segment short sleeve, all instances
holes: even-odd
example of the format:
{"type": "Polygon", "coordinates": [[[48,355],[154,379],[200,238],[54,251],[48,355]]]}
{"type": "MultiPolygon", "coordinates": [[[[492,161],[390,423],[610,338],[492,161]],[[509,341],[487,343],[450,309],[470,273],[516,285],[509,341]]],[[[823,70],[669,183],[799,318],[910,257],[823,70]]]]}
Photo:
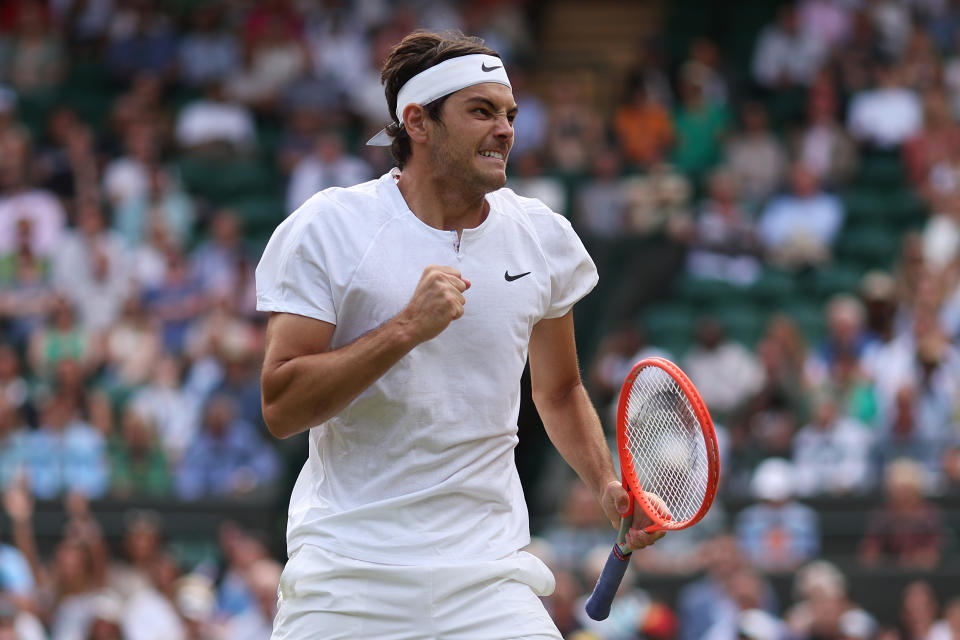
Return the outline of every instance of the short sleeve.
{"type": "Polygon", "coordinates": [[[258,311],[292,313],[336,324],[336,314],[327,262],[326,252],[315,228],[310,223],[312,218],[319,214],[308,209],[305,205],[279,225],[271,237],[256,269],[257,307],[258,311]]]}
{"type": "Polygon", "coordinates": [[[544,317],[549,318],[562,317],[581,299],[595,287],[598,281],[598,271],[582,242],[566,219],[559,215],[551,213],[549,231],[541,235],[541,242],[550,273],[550,301],[544,317]]]}

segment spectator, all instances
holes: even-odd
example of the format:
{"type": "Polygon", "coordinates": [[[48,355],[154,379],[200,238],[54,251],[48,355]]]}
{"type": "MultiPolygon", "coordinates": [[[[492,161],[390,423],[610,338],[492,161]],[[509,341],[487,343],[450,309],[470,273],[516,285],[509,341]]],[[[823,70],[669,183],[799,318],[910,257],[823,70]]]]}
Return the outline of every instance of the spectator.
{"type": "Polygon", "coordinates": [[[151,588],[151,569],[163,553],[163,533],[160,513],[143,509],[131,509],[124,516],[122,536],[120,542],[121,558],[113,560],[107,570],[107,584],[115,592],[122,595],[125,601],[142,590],[151,588]]]}
{"type": "Polygon", "coordinates": [[[81,417],[73,399],[61,394],[48,398],[41,407],[39,428],[31,434],[25,444],[26,466],[29,476],[30,488],[35,496],[42,499],[56,498],[68,491],[78,492],[88,497],[97,498],[103,496],[108,489],[109,475],[109,462],[103,436],[81,417]]]}
{"type": "Polygon", "coordinates": [[[855,139],[871,147],[882,149],[888,149],[897,147],[920,131],[923,124],[922,104],[916,92],[904,85],[902,80],[901,71],[896,64],[879,62],[874,65],[875,82],[873,88],[862,91],[853,96],[848,109],[847,129],[855,139]]]}
{"type": "Polygon", "coordinates": [[[827,335],[811,356],[807,365],[812,379],[817,382],[825,381],[837,360],[848,355],[858,362],[863,356],[869,341],[865,326],[865,310],[858,298],[840,293],[829,300],[825,311],[827,330],[827,335]]]}
{"type": "Polygon", "coordinates": [[[248,264],[249,257],[242,232],[242,224],[235,211],[228,209],[222,209],[214,213],[209,223],[207,237],[195,247],[190,256],[191,274],[209,296],[220,296],[237,293],[240,284],[237,280],[237,264],[248,264]]]}
{"type": "Polygon", "coordinates": [[[216,3],[198,5],[190,14],[190,29],[179,41],[177,54],[179,78],[191,87],[201,87],[213,80],[229,77],[238,70],[240,56],[236,35],[229,30],[224,22],[224,7],[216,3]]]}
{"type": "Polygon", "coordinates": [[[800,29],[796,6],[792,3],[787,3],[778,9],[776,22],[765,27],[760,34],[753,54],[752,67],[753,79],[761,86],[770,90],[789,88],[797,85],[804,86],[808,85],[824,59],[826,52],[818,38],[806,31],[800,29]]]}
{"type": "Polygon", "coordinates": [[[879,450],[880,459],[886,463],[899,456],[909,456],[924,465],[930,481],[936,483],[940,481],[939,455],[950,436],[950,428],[957,410],[957,403],[950,389],[955,388],[960,372],[960,356],[938,330],[920,337],[913,357],[900,373],[902,382],[891,400],[881,407],[879,450]]]}
{"type": "Polygon", "coordinates": [[[897,459],[887,464],[884,470],[883,487],[886,496],[885,503],[871,514],[865,536],[861,542],[859,552],[861,564],[865,566],[889,565],[913,569],[929,570],[939,564],[945,531],[939,507],[925,499],[927,489],[923,469],[914,461],[907,459],[897,459]]]}
{"type": "Polygon", "coordinates": [[[216,598],[218,609],[228,618],[235,617],[256,606],[256,596],[247,578],[253,566],[260,562],[269,558],[269,554],[262,540],[252,533],[243,529],[234,522],[226,521],[219,528],[220,551],[224,562],[218,581],[216,598]]]}
{"type": "Polygon", "coordinates": [[[251,565],[247,573],[247,581],[255,599],[252,607],[228,620],[226,624],[226,637],[239,640],[258,640],[269,636],[277,606],[277,595],[282,568],[274,559],[261,559],[251,565]]]}
{"type": "Polygon", "coordinates": [[[567,200],[567,189],[561,180],[544,170],[541,153],[531,152],[518,156],[515,148],[511,153],[510,163],[513,168],[512,174],[508,178],[506,186],[522,196],[535,198],[539,199],[553,210],[567,215],[570,210],[567,200]]]}
{"type": "Polygon", "coordinates": [[[150,3],[135,3],[126,6],[114,20],[105,56],[105,60],[112,74],[119,80],[127,80],[138,71],[148,70],[163,77],[173,74],[176,58],[176,38],[170,18],[161,11],[159,7],[150,3]]]}
{"type": "Polygon", "coordinates": [[[755,209],[779,188],[787,172],[788,162],[786,150],[783,144],[770,129],[766,109],[761,102],[745,102],[741,108],[742,131],[734,132],[726,142],[725,152],[726,164],[737,183],[738,193],[755,209]]]}
{"type": "Polygon", "coordinates": [[[617,149],[605,147],[597,150],[591,163],[591,174],[580,187],[575,205],[577,227],[579,231],[598,238],[613,239],[622,236],[626,227],[627,207],[627,191],[626,184],[622,178],[622,162],[617,149]]]}
{"type": "Polygon", "coordinates": [[[250,151],[256,139],[256,127],[252,112],[247,107],[227,99],[222,86],[222,80],[211,80],[206,86],[203,97],[186,105],[178,114],[175,126],[175,139],[180,148],[190,153],[203,153],[224,156],[235,153],[245,153],[250,151]]]}
{"type": "Polygon", "coordinates": [[[936,621],[939,610],[937,596],[929,582],[922,580],[914,580],[907,584],[902,591],[899,613],[900,613],[900,627],[904,638],[929,638],[936,621]]]}
{"type": "Polygon", "coordinates": [[[23,133],[7,137],[0,151],[0,255],[12,251],[19,234],[15,231],[21,219],[30,220],[30,248],[32,253],[43,258],[51,257],[59,245],[66,222],[66,216],[62,205],[54,195],[47,190],[33,187],[28,178],[28,164],[31,158],[28,138],[23,133]]]}
{"type": "Polygon", "coordinates": [[[626,210],[625,233],[637,236],[664,234],[677,239],[684,237],[690,225],[690,199],[694,186],[686,176],[671,165],[662,164],[651,168],[646,175],[625,178],[623,182],[626,193],[626,210]]]}
{"type": "Polygon", "coordinates": [[[820,533],[819,518],[814,510],[793,500],[796,480],[796,470],[788,461],[777,458],[770,458],[762,463],[755,471],[752,484],[753,495],[762,502],[746,508],[735,518],[735,529],[741,550],[754,566],[766,571],[791,571],[816,557],[820,547],[820,533]]]}
{"type": "Polygon", "coordinates": [[[105,213],[96,201],[84,201],[77,204],[77,227],[64,238],[53,262],[53,273],[55,286],[72,301],[77,311],[79,324],[92,333],[98,334],[107,330],[109,326],[119,318],[123,304],[130,294],[132,284],[129,272],[129,257],[122,239],[108,227],[105,213]]]}
{"type": "Polygon", "coordinates": [[[847,591],[847,580],[835,565],[825,560],[816,560],[798,569],[793,584],[793,593],[795,601],[787,610],[784,615],[788,630],[796,637],[834,637],[839,634],[845,637],[844,627],[851,627],[860,622],[861,626],[876,627],[876,623],[865,612],[850,601],[847,591]]]}
{"type": "Polygon", "coordinates": [[[715,319],[707,318],[701,322],[697,330],[696,343],[686,355],[683,367],[713,413],[723,418],[731,415],[762,387],[764,377],[763,370],[753,355],[742,345],[727,339],[720,324],[715,319]]]}
{"type": "MultiPolygon", "coordinates": [[[[931,186],[928,190],[928,199],[931,209],[931,215],[927,220],[922,233],[922,248],[924,261],[928,269],[934,273],[941,273],[955,262],[960,246],[960,213],[957,207],[960,202],[960,184],[954,184],[951,176],[949,185],[931,186]]],[[[938,167],[933,173],[939,173],[943,167],[938,167]]],[[[936,176],[931,176],[931,183],[936,182],[936,176]]],[[[952,174],[954,169],[950,166],[949,170],[952,174]]]]}
{"type": "Polygon", "coordinates": [[[200,285],[190,273],[186,257],[178,249],[170,248],[166,256],[166,270],[163,282],[155,287],[148,288],[144,293],[144,303],[147,311],[160,320],[164,348],[174,354],[179,354],[183,352],[188,331],[194,319],[206,309],[207,305],[200,285]]]}
{"type": "MultiPolygon", "coordinates": [[[[960,154],[960,126],[954,120],[947,97],[942,90],[935,89],[927,92],[923,97],[923,127],[904,142],[902,151],[904,163],[911,184],[921,191],[929,187],[941,186],[935,171],[944,170],[953,173],[952,167],[960,154]]],[[[943,181],[942,188],[948,189],[954,180],[943,181]]]]}
{"type": "Polygon", "coordinates": [[[169,353],[161,353],[155,363],[150,380],[133,394],[130,400],[130,405],[147,420],[154,425],[160,443],[169,462],[173,464],[178,462],[194,438],[199,428],[202,397],[185,386],[183,371],[186,364],[176,356],[169,353]]]}
{"type": "Polygon", "coordinates": [[[849,179],[855,168],[857,161],[857,150],[853,141],[839,119],[839,100],[833,78],[827,74],[820,74],[808,93],[806,109],[806,120],[794,137],[792,147],[792,155],[812,172],[822,184],[833,187],[843,184],[849,179]]]}
{"type": "Polygon", "coordinates": [[[6,333],[11,343],[21,348],[28,340],[41,326],[55,298],[50,275],[50,260],[35,254],[32,241],[33,224],[29,218],[24,217],[19,219],[15,229],[16,245],[9,253],[0,255],[0,318],[6,322],[6,333]]]}
{"type": "Polygon", "coordinates": [[[728,630],[735,629],[736,615],[739,607],[734,590],[736,583],[746,588],[737,589],[740,593],[749,592],[751,587],[757,587],[759,607],[770,613],[776,610],[776,598],[772,588],[750,570],[748,561],[742,554],[734,536],[727,535],[716,538],[704,547],[706,575],[684,586],[677,596],[677,619],[679,623],[679,632],[676,636],[681,640],[703,640],[712,629],[721,634],[724,628],[728,630]]]}
{"type": "Polygon", "coordinates": [[[115,227],[122,235],[130,247],[135,247],[144,241],[152,226],[160,226],[170,241],[181,246],[189,244],[193,236],[193,229],[196,215],[193,199],[181,187],[172,172],[156,163],[145,167],[146,187],[144,191],[130,198],[115,208],[115,227]]]}
{"type": "Polygon", "coordinates": [[[215,595],[210,579],[201,574],[194,572],[181,577],[177,579],[174,601],[182,623],[185,629],[185,640],[211,640],[224,637],[223,625],[216,607],[215,595]]]}
{"type": "Polygon", "coordinates": [[[790,191],[786,194],[773,198],[764,209],[758,224],[758,236],[772,261],[792,267],[822,263],[830,259],[831,247],[841,227],[844,217],[843,205],[837,197],[821,190],[819,182],[812,172],[801,164],[795,164],[790,173],[790,191]]]}
{"type": "Polygon", "coordinates": [[[152,374],[162,350],[162,345],[158,322],[147,314],[142,302],[135,296],[124,301],[122,313],[115,323],[110,326],[104,337],[104,366],[103,377],[106,383],[122,392],[134,389],[147,382],[152,374]]]}
{"type": "Polygon", "coordinates": [[[149,585],[133,594],[127,600],[121,625],[124,637],[130,640],[151,640],[155,638],[184,638],[184,626],[174,604],[177,581],[182,575],[181,569],[176,561],[169,553],[161,552],[149,564],[149,585]]]}
{"type": "Polygon", "coordinates": [[[708,182],[708,195],[702,203],[693,228],[690,251],[687,258],[687,268],[691,275],[702,278],[716,278],[743,286],[754,282],[761,272],[761,265],[758,259],[759,248],[753,223],[743,207],[737,182],[732,172],[725,169],[717,169],[711,175],[708,182]]]}
{"type": "Polygon", "coordinates": [[[273,109],[282,91],[308,68],[309,53],[302,37],[302,28],[292,29],[287,16],[270,15],[265,13],[258,18],[258,26],[255,33],[248,31],[241,58],[241,65],[237,72],[228,77],[225,87],[226,93],[231,99],[260,111],[269,111],[273,109]]]}
{"type": "MultiPolygon", "coordinates": [[[[587,376],[588,387],[595,396],[595,404],[598,408],[611,407],[610,414],[615,413],[615,408],[623,382],[634,364],[654,350],[647,347],[644,334],[640,328],[631,324],[626,324],[605,336],[598,348],[587,376]]],[[[612,422],[608,421],[607,425],[613,433],[612,422]]]]}
{"type": "Polygon", "coordinates": [[[345,187],[369,180],[373,177],[372,168],[362,159],[345,151],[342,137],[336,132],[329,131],[319,136],[316,141],[312,153],[302,159],[294,166],[287,189],[286,204],[286,212],[292,212],[319,191],[333,186],[345,187]]]}
{"type": "Polygon", "coordinates": [[[52,604],[52,616],[49,624],[51,640],[68,640],[78,634],[80,638],[87,633],[97,614],[95,606],[99,590],[103,587],[106,552],[102,535],[92,521],[81,522],[81,518],[90,518],[88,513],[74,513],[72,523],[77,526],[69,527],[66,534],[56,546],[50,566],[42,567],[37,560],[35,565],[41,576],[40,585],[52,604]]]}
{"type": "Polygon", "coordinates": [[[128,406],[123,413],[120,433],[111,437],[109,444],[110,462],[110,494],[119,497],[164,497],[172,493],[172,478],[165,454],[159,444],[153,424],[133,408],[128,406]]]}
{"type": "Polygon", "coordinates": [[[871,458],[874,442],[873,434],[865,426],[854,419],[840,414],[837,399],[826,391],[814,394],[811,422],[796,433],[793,444],[793,461],[796,471],[794,480],[797,494],[804,496],[827,494],[832,495],[865,494],[873,486],[873,471],[871,465],[871,458]]]}
{"type": "Polygon", "coordinates": [[[8,77],[17,91],[26,96],[40,94],[54,90],[63,79],[66,68],[66,56],[61,39],[57,37],[51,26],[49,16],[41,2],[37,1],[21,2],[18,13],[18,22],[11,41],[4,76],[8,77]]]}
{"type": "Polygon", "coordinates": [[[672,155],[671,161],[678,169],[691,177],[695,182],[700,180],[705,173],[719,162],[722,150],[721,139],[726,132],[729,122],[729,115],[724,104],[710,101],[705,94],[705,85],[707,78],[703,72],[696,67],[690,67],[680,79],[680,104],[673,117],[673,125],[676,140],[672,155]]]}
{"type": "Polygon", "coordinates": [[[585,94],[585,87],[571,78],[566,78],[553,84],[551,88],[552,92],[548,104],[549,109],[546,147],[550,162],[559,172],[567,174],[576,174],[586,170],[592,150],[601,144],[603,133],[603,125],[598,113],[585,94]]]}
{"type": "Polygon", "coordinates": [[[10,522],[13,546],[5,542],[0,544],[0,597],[0,601],[13,603],[16,609],[28,611],[36,610],[39,604],[36,582],[33,569],[30,565],[30,559],[18,548],[32,543],[32,523],[33,505],[29,494],[24,487],[21,479],[3,486],[3,509],[10,522]]]}
{"type": "Polygon", "coordinates": [[[640,81],[629,87],[627,99],[616,109],[613,125],[619,147],[622,151],[627,162],[641,169],[664,162],[673,140],[673,127],[669,112],[666,107],[647,94],[645,85],[640,81]]]}
{"type": "MultiPolygon", "coordinates": [[[[137,121],[129,125],[123,133],[123,142],[125,154],[109,161],[104,170],[102,184],[104,194],[112,207],[121,206],[146,194],[149,188],[148,169],[159,161],[160,151],[159,131],[147,121],[137,121]]],[[[131,244],[139,242],[143,236],[128,237],[124,235],[131,244]]]]}
{"type": "Polygon", "coordinates": [[[265,444],[253,426],[244,419],[236,415],[236,408],[232,400],[225,396],[215,396],[209,400],[204,412],[204,418],[201,431],[186,452],[175,474],[175,484],[179,497],[186,499],[195,499],[208,496],[220,496],[241,495],[259,489],[266,489],[277,476],[279,462],[275,451],[265,444]]]}
{"type": "Polygon", "coordinates": [[[77,324],[75,308],[65,297],[57,296],[54,300],[43,327],[31,334],[28,350],[28,360],[31,371],[44,380],[51,380],[58,363],[63,360],[73,360],[86,372],[92,372],[100,363],[102,358],[99,347],[92,333],[77,324]]]}
{"type": "Polygon", "coordinates": [[[610,536],[609,523],[598,506],[589,489],[579,479],[568,482],[568,488],[556,523],[548,528],[543,540],[551,547],[553,561],[556,567],[562,570],[575,570],[592,550],[609,542],[610,536]]]}

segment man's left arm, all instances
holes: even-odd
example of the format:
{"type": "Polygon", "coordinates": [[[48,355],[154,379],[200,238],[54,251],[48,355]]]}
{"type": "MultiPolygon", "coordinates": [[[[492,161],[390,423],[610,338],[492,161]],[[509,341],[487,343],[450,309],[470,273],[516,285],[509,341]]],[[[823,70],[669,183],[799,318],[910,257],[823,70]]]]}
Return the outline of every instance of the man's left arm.
{"type": "MultiPolygon", "coordinates": [[[[599,417],[581,380],[575,345],[573,315],[572,310],[561,317],[541,320],[533,329],[529,346],[529,355],[533,398],[548,435],[556,448],[596,496],[604,512],[615,528],[619,526],[621,514],[629,509],[629,498],[616,473],[599,417]]],[[[663,536],[663,531],[648,535],[639,529],[649,522],[641,509],[635,508],[633,525],[626,539],[632,548],[643,548],[663,536]]]]}

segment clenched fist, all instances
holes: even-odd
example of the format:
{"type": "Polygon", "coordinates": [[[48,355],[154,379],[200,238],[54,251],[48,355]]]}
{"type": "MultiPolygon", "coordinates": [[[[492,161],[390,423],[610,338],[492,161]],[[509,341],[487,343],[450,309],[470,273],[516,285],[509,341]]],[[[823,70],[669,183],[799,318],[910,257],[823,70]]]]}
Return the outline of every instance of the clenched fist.
{"type": "Polygon", "coordinates": [[[409,302],[400,315],[405,322],[409,323],[415,339],[418,343],[430,340],[441,332],[454,320],[463,316],[466,299],[463,294],[470,286],[470,282],[464,278],[458,270],[450,266],[429,265],[425,269],[409,302]]]}

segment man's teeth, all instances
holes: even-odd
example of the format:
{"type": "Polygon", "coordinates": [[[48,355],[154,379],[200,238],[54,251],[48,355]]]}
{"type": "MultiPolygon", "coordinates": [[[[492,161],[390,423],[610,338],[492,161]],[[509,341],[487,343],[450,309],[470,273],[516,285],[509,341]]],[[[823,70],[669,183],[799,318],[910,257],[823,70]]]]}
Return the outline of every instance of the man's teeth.
{"type": "Polygon", "coordinates": [[[502,160],[504,156],[500,153],[495,151],[480,151],[480,155],[487,157],[490,157],[502,160]]]}

